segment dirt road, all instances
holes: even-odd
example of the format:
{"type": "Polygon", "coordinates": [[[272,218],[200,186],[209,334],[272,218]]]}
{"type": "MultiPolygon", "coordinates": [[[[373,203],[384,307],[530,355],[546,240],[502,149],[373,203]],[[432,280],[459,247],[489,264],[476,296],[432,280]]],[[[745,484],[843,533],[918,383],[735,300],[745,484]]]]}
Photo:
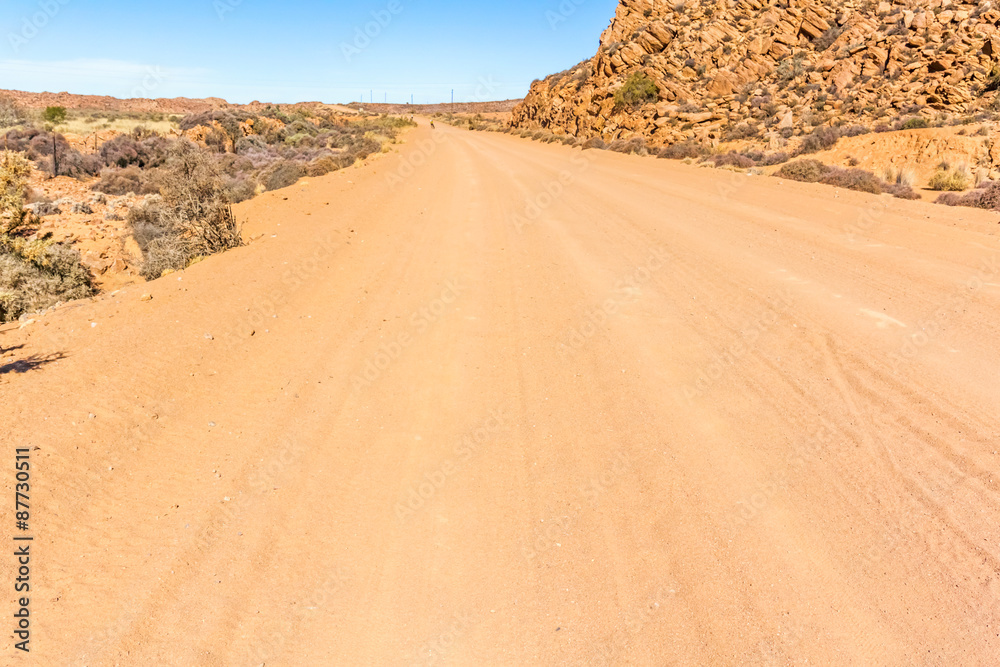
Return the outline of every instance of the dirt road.
{"type": "Polygon", "coordinates": [[[9,642],[3,664],[64,665],[898,665],[989,665],[1000,657],[1000,416],[1000,239],[995,215],[713,170],[442,127],[415,130],[397,155],[259,197],[239,209],[253,244],[152,283],[63,308],[26,327],[0,333],[5,535],[14,535],[14,447],[31,448],[31,654],[13,650],[13,546],[2,560],[9,642]]]}

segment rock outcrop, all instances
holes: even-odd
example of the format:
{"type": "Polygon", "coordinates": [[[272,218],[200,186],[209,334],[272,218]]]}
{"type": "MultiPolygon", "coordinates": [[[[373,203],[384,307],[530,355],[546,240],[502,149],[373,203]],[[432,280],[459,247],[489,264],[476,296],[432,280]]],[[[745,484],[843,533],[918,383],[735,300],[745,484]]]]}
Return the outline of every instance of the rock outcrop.
{"type": "Polygon", "coordinates": [[[914,115],[954,123],[965,117],[1000,110],[997,89],[1000,84],[1000,12],[989,1],[978,4],[955,3],[951,0],[904,0],[897,3],[851,0],[821,3],[810,0],[735,0],[705,1],[621,0],[614,19],[601,38],[597,55],[573,68],[534,83],[526,100],[513,111],[511,126],[609,140],[643,135],[654,144],[670,144],[689,139],[712,141],[741,138],[780,140],[830,122],[850,122],[872,128],[914,115]],[[614,94],[636,73],[656,83],[656,97],[624,106],[614,94]]]}

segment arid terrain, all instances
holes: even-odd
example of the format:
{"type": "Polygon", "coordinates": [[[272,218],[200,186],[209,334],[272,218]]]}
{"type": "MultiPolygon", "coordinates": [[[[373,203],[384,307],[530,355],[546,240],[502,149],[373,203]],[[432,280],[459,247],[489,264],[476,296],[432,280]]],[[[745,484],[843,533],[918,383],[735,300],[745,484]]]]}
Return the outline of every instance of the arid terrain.
{"type": "Polygon", "coordinates": [[[250,243],[175,273],[0,328],[0,440],[32,451],[34,652],[5,656],[12,665],[315,665],[323,664],[992,665],[1000,654],[1000,525],[998,515],[1000,228],[996,211],[947,207],[772,177],[539,142],[423,122],[380,159],[263,194],[235,207],[250,243]]]}

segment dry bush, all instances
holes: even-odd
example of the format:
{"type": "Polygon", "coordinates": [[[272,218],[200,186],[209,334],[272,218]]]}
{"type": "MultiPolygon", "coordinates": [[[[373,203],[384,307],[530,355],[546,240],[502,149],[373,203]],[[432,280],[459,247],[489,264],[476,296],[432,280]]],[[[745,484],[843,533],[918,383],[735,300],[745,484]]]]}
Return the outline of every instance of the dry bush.
{"type": "Polygon", "coordinates": [[[932,190],[943,191],[957,192],[966,190],[969,186],[971,181],[971,176],[966,168],[959,167],[954,169],[939,169],[931,178],[928,185],[932,190]]]}
{"type": "Polygon", "coordinates": [[[782,165],[781,169],[776,172],[775,176],[803,182],[818,182],[826,174],[828,167],[819,161],[810,159],[804,159],[782,165]]]}
{"type": "Polygon", "coordinates": [[[860,126],[838,127],[821,126],[814,129],[812,133],[804,137],[795,155],[819,152],[832,148],[841,138],[857,136],[868,133],[867,129],[860,126]]]}
{"type": "Polygon", "coordinates": [[[44,309],[57,303],[88,297],[93,294],[90,276],[86,269],[81,265],[79,253],[61,245],[38,242],[31,244],[7,237],[0,239],[0,322],[12,321],[24,314],[44,309]]]}
{"type": "Polygon", "coordinates": [[[31,170],[30,163],[22,154],[4,150],[0,155],[0,323],[16,319],[25,313],[45,308],[57,302],[89,296],[92,292],[89,273],[81,266],[79,253],[48,241],[28,241],[15,234],[27,219],[24,208],[28,180],[31,170]]]}
{"type": "Polygon", "coordinates": [[[26,115],[24,111],[16,102],[12,96],[8,95],[0,95],[0,128],[16,126],[25,121],[26,115]]]}
{"type": "Polygon", "coordinates": [[[267,191],[275,190],[291,186],[306,175],[306,171],[303,166],[295,162],[288,160],[283,160],[276,163],[264,177],[262,181],[267,191]]]}
{"type": "Polygon", "coordinates": [[[24,209],[24,205],[27,192],[27,184],[31,171],[31,164],[22,154],[11,151],[3,151],[0,155],[0,234],[8,234],[14,231],[24,223],[26,215],[24,209]]]}
{"type": "Polygon", "coordinates": [[[936,203],[954,206],[961,206],[991,210],[1000,210],[1000,182],[983,182],[980,187],[963,195],[948,191],[937,198],[936,203]]]}
{"type": "Polygon", "coordinates": [[[634,137],[628,140],[622,139],[615,140],[608,148],[608,150],[621,153],[639,155],[643,156],[648,155],[648,151],[644,137],[634,137]]]}
{"type": "Polygon", "coordinates": [[[853,190],[875,194],[887,193],[902,199],[919,199],[919,195],[913,191],[911,187],[903,183],[888,183],[869,171],[855,168],[845,169],[826,165],[816,160],[804,159],[783,165],[775,176],[803,182],[817,182],[853,190]]]}
{"type": "Polygon", "coordinates": [[[821,177],[820,182],[838,187],[874,194],[881,194],[884,190],[885,183],[874,174],[865,170],[854,168],[846,169],[835,167],[828,167],[828,172],[821,177]]]}
{"type": "Polygon", "coordinates": [[[696,158],[701,157],[707,154],[707,150],[701,145],[695,142],[689,141],[670,145],[661,149],[656,156],[662,159],[674,159],[681,160],[689,158],[696,158]]]}
{"type": "Polygon", "coordinates": [[[599,137],[592,137],[584,142],[582,146],[583,150],[590,149],[606,150],[608,146],[604,140],[599,137]]]}
{"type": "Polygon", "coordinates": [[[713,163],[716,168],[726,167],[730,167],[738,169],[748,169],[757,166],[756,161],[749,156],[735,152],[729,152],[729,153],[712,156],[709,160],[713,163]]]}
{"type": "Polygon", "coordinates": [[[226,183],[226,177],[211,156],[188,141],[179,141],[173,148],[166,165],[161,172],[161,197],[133,209],[129,215],[130,228],[143,254],[142,275],[148,279],[159,277],[164,271],[184,268],[194,257],[222,252],[242,245],[240,230],[231,211],[231,193],[226,183]]]}

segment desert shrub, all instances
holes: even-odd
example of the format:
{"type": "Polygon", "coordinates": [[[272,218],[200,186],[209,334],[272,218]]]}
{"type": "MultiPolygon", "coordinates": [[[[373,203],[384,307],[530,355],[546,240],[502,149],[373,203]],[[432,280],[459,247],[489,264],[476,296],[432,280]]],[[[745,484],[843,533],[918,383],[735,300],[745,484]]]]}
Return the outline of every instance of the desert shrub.
{"type": "Polygon", "coordinates": [[[65,122],[68,116],[67,108],[60,106],[49,106],[41,113],[42,120],[50,123],[57,124],[65,122]]]}
{"type": "Polygon", "coordinates": [[[784,164],[781,169],[776,172],[775,176],[803,182],[818,182],[827,172],[829,168],[818,160],[804,159],[784,164]]]}
{"type": "Polygon", "coordinates": [[[745,122],[735,126],[728,130],[723,137],[723,141],[739,141],[758,137],[760,134],[760,128],[755,122],[745,122]]]}
{"type": "Polygon", "coordinates": [[[49,241],[28,241],[15,234],[28,218],[23,210],[31,164],[23,155],[5,150],[0,155],[0,323],[16,319],[25,313],[43,309],[55,303],[89,296],[92,292],[90,276],[81,264],[78,252],[49,241]]]}
{"type": "Polygon", "coordinates": [[[925,118],[919,117],[912,117],[901,124],[901,129],[905,130],[920,129],[929,127],[929,123],[925,118]]]}
{"type": "Polygon", "coordinates": [[[824,32],[821,36],[817,38],[813,45],[817,52],[821,52],[826,50],[831,47],[834,43],[843,33],[847,28],[846,24],[843,26],[835,26],[824,32]]]}
{"type": "Polygon", "coordinates": [[[242,173],[235,174],[223,174],[222,178],[223,188],[229,201],[234,204],[249,200],[256,196],[258,184],[255,179],[250,175],[242,173]]]}
{"type": "Polygon", "coordinates": [[[954,192],[944,192],[935,199],[936,204],[951,206],[959,206],[963,199],[963,196],[954,192]]]}
{"type": "Polygon", "coordinates": [[[145,176],[142,170],[135,166],[130,166],[123,169],[105,169],[101,171],[99,180],[90,187],[94,190],[106,194],[119,196],[131,193],[137,194],[150,192],[148,188],[144,186],[145,176]]]}
{"type": "Polygon", "coordinates": [[[830,149],[843,137],[850,137],[864,134],[869,131],[861,126],[839,127],[820,126],[814,129],[812,133],[804,137],[797,151],[797,155],[817,152],[830,149]]]}
{"type": "Polygon", "coordinates": [[[0,95],[0,128],[5,128],[14,126],[24,122],[26,115],[22,109],[10,95],[0,95]]]}
{"type": "Polygon", "coordinates": [[[937,202],[948,205],[978,208],[989,210],[1000,210],[1000,182],[984,182],[980,187],[964,195],[948,192],[938,197],[937,202]]]}
{"type": "Polygon", "coordinates": [[[920,195],[909,185],[904,183],[883,183],[883,192],[890,194],[897,198],[903,199],[916,200],[921,199],[920,195]]]}
{"type": "Polygon", "coordinates": [[[234,149],[235,153],[240,155],[254,152],[267,151],[268,145],[264,138],[258,135],[252,135],[243,137],[236,141],[234,145],[234,149]]]}
{"type": "Polygon", "coordinates": [[[133,164],[141,168],[161,166],[166,160],[171,142],[163,137],[153,136],[140,140],[128,135],[120,135],[102,144],[98,154],[104,166],[115,166],[123,168],[133,164]]]}
{"type": "Polygon", "coordinates": [[[34,161],[37,167],[51,175],[65,175],[79,178],[97,174],[102,167],[100,159],[92,155],[84,155],[72,147],[62,134],[47,132],[38,128],[30,126],[9,131],[3,138],[8,149],[25,153],[30,160],[34,161]]]}
{"type": "Polygon", "coordinates": [[[654,102],[659,99],[659,90],[655,82],[642,72],[635,72],[628,76],[625,82],[614,94],[615,108],[621,108],[634,109],[644,104],[654,102]]]}
{"type": "Polygon", "coordinates": [[[846,169],[825,165],[817,160],[803,159],[783,165],[774,176],[805,182],[817,182],[853,190],[875,194],[887,193],[902,199],[919,199],[919,195],[906,183],[887,183],[871,172],[856,168],[846,169]]]}
{"type": "Polygon", "coordinates": [[[740,169],[748,169],[756,166],[756,161],[750,157],[736,152],[729,152],[729,153],[711,156],[710,160],[716,168],[723,167],[734,167],[740,169]]]}
{"type": "Polygon", "coordinates": [[[763,159],[757,160],[758,166],[773,166],[785,163],[790,159],[790,155],[786,152],[775,152],[763,156],[763,159]]]}
{"type": "Polygon", "coordinates": [[[276,163],[265,176],[262,181],[265,188],[268,191],[276,190],[294,185],[297,181],[306,175],[306,171],[303,166],[295,162],[288,160],[283,160],[276,163]]]}
{"type": "Polygon", "coordinates": [[[820,182],[838,187],[875,194],[882,194],[884,183],[873,173],[860,169],[854,168],[846,169],[834,167],[828,167],[827,172],[821,177],[820,182]]]}
{"type": "Polygon", "coordinates": [[[21,154],[13,151],[6,150],[0,153],[0,234],[7,234],[16,230],[25,222],[24,204],[27,193],[27,185],[31,170],[30,162],[21,154]]]}
{"type": "Polygon", "coordinates": [[[184,268],[194,257],[221,252],[242,245],[240,230],[232,214],[230,192],[226,187],[225,176],[213,158],[188,141],[177,141],[161,175],[161,197],[133,209],[129,215],[129,223],[132,233],[143,252],[142,275],[148,279],[159,277],[164,271],[184,268]]]}
{"type": "Polygon", "coordinates": [[[603,150],[607,149],[607,144],[599,137],[593,137],[583,142],[583,149],[594,149],[603,150]]]}
{"type": "Polygon", "coordinates": [[[143,262],[140,273],[145,280],[154,280],[171,271],[180,271],[187,267],[196,254],[188,240],[178,235],[167,234],[159,237],[148,244],[144,251],[143,262]]]}
{"type": "Polygon", "coordinates": [[[704,155],[708,152],[702,145],[689,141],[687,142],[682,142],[670,145],[663,148],[658,152],[657,157],[661,159],[674,159],[681,160],[689,158],[696,158],[704,155]]]}
{"type": "Polygon", "coordinates": [[[12,321],[24,314],[48,308],[58,302],[88,297],[93,294],[90,275],[81,264],[78,252],[64,246],[47,242],[25,242],[20,238],[0,237],[0,322],[12,321]]]}
{"type": "Polygon", "coordinates": [[[971,177],[967,170],[960,168],[953,169],[939,169],[931,178],[928,184],[932,190],[957,192],[966,190],[969,186],[971,177]]]}
{"type": "Polygon", "coordinates": [[[614,141],[608,148],[609,150],[627,154],[643,155],[648,155],[648,151],[644,137],[634,137],[628,140],[620,139],[614,141]]]}

